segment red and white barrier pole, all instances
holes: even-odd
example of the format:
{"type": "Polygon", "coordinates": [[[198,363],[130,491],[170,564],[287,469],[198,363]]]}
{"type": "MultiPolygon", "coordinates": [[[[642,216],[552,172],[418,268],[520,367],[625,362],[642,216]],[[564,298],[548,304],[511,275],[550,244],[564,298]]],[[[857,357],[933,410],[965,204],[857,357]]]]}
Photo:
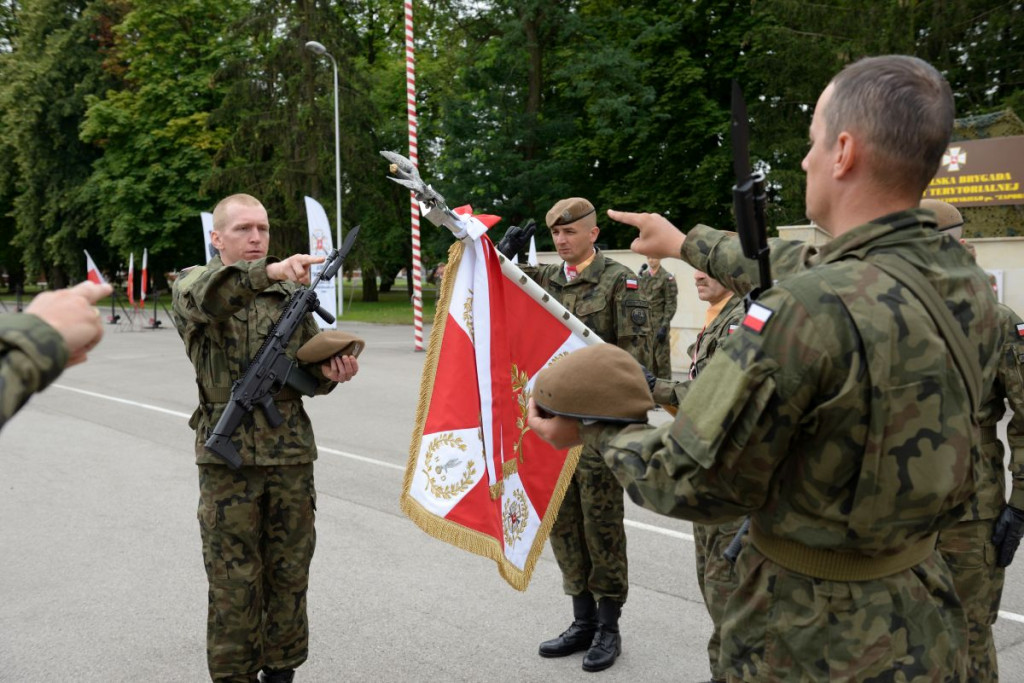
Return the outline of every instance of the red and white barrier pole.
{"type": "MultiPolygon", "coordinates": [[[[407,91],[407,106],[409,137],[409,160],[418,168],[418,157],[414,44],[412,0],[404,0],[407,91]]],[[[420,233],[420,219],[418,202],[414,195],[410,192],[411,206],[412,246],[412,268],[415,352],[424,350],[423,339],[422,272],[420,233]]]]}

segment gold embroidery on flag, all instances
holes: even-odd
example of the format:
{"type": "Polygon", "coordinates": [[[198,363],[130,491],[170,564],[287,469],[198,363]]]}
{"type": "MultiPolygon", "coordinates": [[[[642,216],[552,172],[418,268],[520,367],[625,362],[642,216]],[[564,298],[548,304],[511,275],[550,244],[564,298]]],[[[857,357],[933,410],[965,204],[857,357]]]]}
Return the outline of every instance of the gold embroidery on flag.
{"type": "Polygon", "coordinates": [[[463,321],[471,340],[475,342],[475,336],[473,322],[473,290],[469,288],[468,294],[463,307],[463,321]]]}
{"type": "Polygon", "coordinates": [[[433,463],[436,452],[441,446],[445,446],[465,451],[467,447],[462,439],[449,432],[440,435],[432,439],[425,453],[423,471],[427,479],[427,488],[433,497],[445,500],[449,500],[461,494],[471,486],[475,472],[475,463],[472,459],[468,461],[462,476],[458,482],[442,485],[447,479],[448,471],[463,462],[457,458],[450,458],[443,463],[433,463]]]}
{"type": "Polygon", "coordinates": [[[503,508],[503,525],[504,537],[506,546],[515,546],[516,542],[522,539],[522,533],[526,530],[529,517],[529,509],[524,493],[520,488],[513,492],[512,497],[506,499],[503,508]]]}
{"type": "Polygon", "coordinates": [[[517,462],[523,462],[524,458],[522,443],[526,434],[530,429],[527,424],[528,414],[528,404],[531,394],[527,387],[530,379],[526,371],[520,371],[517,365],[513,363],[511,368],[512,386],[513,393],[516,398],[519,410],[519,415],[516,420],[516,428],[520,430],[520,434],[514,445],[517,462]]]}

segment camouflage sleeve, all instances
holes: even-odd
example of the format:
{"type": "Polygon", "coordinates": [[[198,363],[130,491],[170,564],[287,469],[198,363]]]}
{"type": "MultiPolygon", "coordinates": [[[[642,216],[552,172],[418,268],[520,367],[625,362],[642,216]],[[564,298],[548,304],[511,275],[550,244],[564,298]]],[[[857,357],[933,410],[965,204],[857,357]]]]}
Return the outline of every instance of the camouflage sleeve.
{"type": "Polygon", "coordinates": [[[0,428],[22,407],[32,394],[45,388],[61,374],[68,360],[68,352],[61,336],[54,328],[35,315],[27,314],[0,314],[0,428]]]}
{"type": "Polygon", "coordinates": [[[631,498],[640,505],[665,515],[709,523],[722,523],[763,507],[773,478],[790,452],[790,443],[800,425],[802,413],[813,398],[814,379],[804,378],[818,371],[829,356],[815,345],[820,333],[808,311],[785,292],[774,288],[761,299],[775,312],[771,332],[757,333],[743,327],[715,356],[697,379],[689,383],[674,421],[655,428],[644,424],[623,429],[601,423],[581,428],[585,444],[598,449],[631,498]]]}
{"type": "Polygon", "coordinates": [[[1010,453],[1009,466],[1012,482],[1009,504],[1018,509],[1024,509],[1024,321],[1008,307],[1000,306],[1008,335],[998,373],[1000,382],[1002,383],[1011,413],[1007,429],[1007,437],[1010,453]]]}
{"type": "Polygon", "coordinates": [[[656,380],[654,389],[652,393],[655,402],[660,405],[679,405],[689,383],[688,381],[679,381],[660,378],[656,380]]]}
{"type": "MultiPolygon", "coordinates": [[[[698,223],[687,235],[681,251],[681,258],[695,268],[706,273],[736,294],[745,295],[759,283],[759,272],[757,262],[744,256],[738,237],[698,223]]],[[[805,269],[807,247],[802,243],[774,238],[769,241],[772,278],[779,279],[805,269]]]]}
{"type": "Polygon", "coordinates": [[[172,285],[172,307],[176,317],[188,322],[202,324],[225,320],[234,313],[246,307],[258,293],[264,290],[273,283],[268,277],[266,271],[267,264],[278,261],[273,256],[255,261],[239,261],[229,266],[215,267],[197,266],[182,274],[172,285]]]}

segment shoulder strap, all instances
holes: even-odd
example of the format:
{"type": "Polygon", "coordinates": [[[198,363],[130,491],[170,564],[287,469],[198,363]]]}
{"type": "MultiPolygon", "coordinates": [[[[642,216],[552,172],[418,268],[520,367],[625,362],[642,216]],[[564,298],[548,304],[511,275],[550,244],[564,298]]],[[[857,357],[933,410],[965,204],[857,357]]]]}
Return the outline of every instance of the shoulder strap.
{"type": "Polygon", "coordinates": [[[875,252],[866,261],[882,270],[908,288],[925,307],[952,352],[953,359],[965,382],[973,415],[981,404],[981,389],[982,385],[981,368],[973,359],[974,355],[971,350],[971,346],[961,327],[934,288],[918,270],[894,254],[875,252]]]}

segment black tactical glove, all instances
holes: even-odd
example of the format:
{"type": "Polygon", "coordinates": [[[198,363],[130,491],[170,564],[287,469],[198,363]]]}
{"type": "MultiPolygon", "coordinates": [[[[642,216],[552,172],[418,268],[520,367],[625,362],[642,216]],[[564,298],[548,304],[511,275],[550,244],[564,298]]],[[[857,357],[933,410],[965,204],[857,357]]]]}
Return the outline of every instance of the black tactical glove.
{"type": "Polygon", "coordinates": [[[645,378],[652,394],[653,394],[655,386],[657,379],[657,377],[650,372],[647,367],[641,364],[640,366],[643,372],[645,378]]]}
{"type": "Polygon", "coordinates": [[[1008,505],[1003,510],[995,524],[992,538],[997,550],[996,562],[998,567],[1006,567],[1010,565],[1024,532],[1024,511],[1008,505]]]}
{"type": "Polygon", "coordinates": [[[656,334],[656,341],[659,343],[663,342],[666,338],[667,334],[667,330],[666,326],[661,326],[656,334]]]}
{"type": "Polygon", "coordinates": [[[521,227],[514,225],[508,228],[501,240],[495,245],[496,249],[506,257],[511,260],[516,254],[521,254],[528,245],[530,239],[534,234],[536,230],[536,224],[533,219],[529,219],[525,225],[521,227]]]}

